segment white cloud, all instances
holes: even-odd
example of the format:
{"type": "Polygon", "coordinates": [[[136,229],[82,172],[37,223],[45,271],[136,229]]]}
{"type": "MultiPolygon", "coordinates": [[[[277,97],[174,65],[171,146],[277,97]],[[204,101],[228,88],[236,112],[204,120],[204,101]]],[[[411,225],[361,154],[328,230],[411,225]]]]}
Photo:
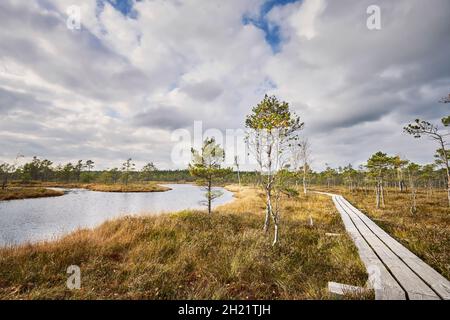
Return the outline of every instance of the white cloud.
{"type": "Polygon", "coordinates": [[[447,0],[433,0],[433,5],[418,0],[378,1],[382,11],[382,31],[370,32],[366,27],[366,7],[374,1],[303,1],[275,7],[264,17],[259,17],[263,0],[206,1],[202,0],[160,0],[135,2],[134,9],[138,14],[136,19],[123,15],[107,2],[101,10],[94,1],[81,1],[82,31],[67,30],[65,22],[67,6],[74,4],[69,0],[16,1],[4,0],[0,5],[0,160],[11,160],[18,152],[63,161],[92,158],[102,167],[118,166],[124,158],[133,157],[139,164],[153,160],[161,167],[171,168],[171,129],[193,126],[193,120],[203,120],[205,128],[242,128],[245,116],[267,91],[290,102],[306,123],[305,132],[313,143],[317,168],[327,163],[338,165],[365,160],[373,151],[384,150],[401,153],[418,161],[431,161],[432,147],[425,143],[419,144],[402,134],[402,125],[412,119],[423,116],[434,121],[446,113],[445,106],[434,103],[447,93],[450,76],[450,32],[446,13],[450,8],[447,0]],[[243,24],[243,15],[267,20],[273,33],[278,25],[282,41],[279,52],[273,53],[263,30],[252,24],[243,24]],[[418,152],[416,147],[426,148],[427,152],[418,152]]]}
{"type": "Polygon", "coordinates": [[[304,0],[299,9],[291,15],[290,14],[289,21],[290,25],[294,28],[298,37],[304,37],[309,40],[316,36],[316,25],[318,22],[320,14],[325,10],[326,4],[325,0],[304,0]]]}

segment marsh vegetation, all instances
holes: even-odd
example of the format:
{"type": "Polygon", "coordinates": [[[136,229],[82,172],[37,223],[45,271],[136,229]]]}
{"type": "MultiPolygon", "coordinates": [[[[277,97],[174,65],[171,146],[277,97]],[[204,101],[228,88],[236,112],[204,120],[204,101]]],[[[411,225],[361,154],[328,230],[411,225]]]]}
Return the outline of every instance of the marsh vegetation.
{"type": "MultiPolygon", "coordinates": [[[[345,234],[343,224],[330,199],[325,196],[311,194],[301,199],[286,197],[282,207],[286,213],[282,222],[281,246],[274,249],[261,228],[261,218],[265,210],[263,193],[256,188],[231,186],[230,190],[236,193],[236,201],[220,207],[207,216],[204,211],[184,211],[168,215],[153,217],[128,217],[108,222],[93,230],[83,230],[72,234],[56,242],[0,249],[0,299],[37,299],[41,298],[60,299],[306,299],[323,299],[332,298],[327,290],[327,281],[334,281],[363,286],[367,279],[366,271],[350,238],[345,234]],[[80,290],[70,290],[66,288],[67,265],[79,265],[82,271],[82,285],[80,290]],[[327,232],[342,233],[342,237],[328,237],[327,232]],[[313,227],[309,221],[311,215],[314,221],[313,227]]],[[[370,294],[356,298],[373,298],[370,294]]]]}

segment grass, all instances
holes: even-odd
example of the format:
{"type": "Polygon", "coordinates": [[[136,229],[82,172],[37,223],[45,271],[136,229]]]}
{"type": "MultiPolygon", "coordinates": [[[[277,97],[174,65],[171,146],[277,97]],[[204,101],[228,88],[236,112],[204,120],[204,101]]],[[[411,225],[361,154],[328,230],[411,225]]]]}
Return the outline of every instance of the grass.
{"type": "Polygon", "coordinates": [[[170,190],[170,188],[153,183],[143,184],[130,184],[126,185],[120,184],[94,184],[72,183],[50,183],[52,182],[40,183],[35,182],[19,186],[17,184],[4,190],[0,190],[0,201],[5,200],[14,200],[31,198],[50,197],[64,195],[64,192],[50,189],[50,187],[69,188],[81,188],[94,191],[109,192],[162,192],[170,190]]]}
{"type": "Polygon", "coordinates": [[[172,189],[152,183],[148,184],[129,184],[125,185],[121,184],[115,184],[111,185],[103,184],[90,184],[85,186],[85,188],[93,191],[110,192],[162,192],[167,191],[172,189]]]}
{"type": "MultiPolygon", "coordinates": [[[[203,211],[185,211],[168,215],[154,216],[135,216],[107,222],[93,230],[81,230],[67,236],[60,241],[0,249],[0,299],[275,299],[333,299],[327,291],[327,281],[335,281],[353,285],[364,286],[367,279],[365,269],[351,240],[344,232],[344,227],[329,197],[312,194],[305,198],[287,199],[284,204],[280,247],[271,247],[271,236],[262,232],[263,214],[263,196],[254,189],[230,187],[235,192],[236,200],[218,208],[210,215],[203,211]],[[78,265],[81,269],[81,290],[66,289],[67,268],[71,265],[78,265]],[[343,233],[342,237],[327,237],[326,232],[343,233]],[[313,226],[308,225],[310,215],[314,222],[313,226]]],[[[371,293],[358,296],[348,296],[344,298],[373,298],[371,293]]]]}
{"type": "Polygon", "coordinates": [[[37,187],[30,188],[12,187],[13,188],[8,188],[4,190],[0,190],[0,201],[5,200],[13,200],[31,198],[51,197],[64,195],[64,192],[60,191],[53,190],[45,188],[37,187]]]}
{"type": "Polygon", "coordinates": [[[385,196],[385,207],[377,209],[375,203],[375,195],[373,190],[366,192],[362,190],[356,190],[352,193],[345,188],[333,188],[326,191],[342,194],[354,205],[369,216],[375,222],[388,233],[395,238],[418,256],[448,279],[450,279],[450,212],[446,195],[446,191],[434,190],[431,195],[425,190],[418,190],[417,197],[417,211],[414,215],[410,211],[410,194],[407,192],[400,192],[394,189],[388,189],[385,196]]]}

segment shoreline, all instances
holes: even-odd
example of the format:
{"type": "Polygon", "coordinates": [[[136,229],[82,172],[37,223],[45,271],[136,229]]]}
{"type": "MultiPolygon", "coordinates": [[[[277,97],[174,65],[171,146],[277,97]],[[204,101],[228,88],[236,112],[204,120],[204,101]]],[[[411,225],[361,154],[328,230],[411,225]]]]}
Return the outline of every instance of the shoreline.
{"type": "Polygon", "coordinates": [[[18,185],[13,185],[4,190],[0,190],[0,201],[5,201],[29,199],[63,196],[66,192],[52,189],[50,188],[75,189],[83,189],[91,191],[100,192],[134,193],[159,192],[164,192],[172,190],[171,188],[159,185],[160,184],[131,184],[127,186],[123,185],[84,184],[70,183],[66,184],[56,183],[41,183],[43,184],[31,185],[26,185],[22,186],[18,185]]]}
{"type": "Polygon", "coordinates": [[[5,190],[0,190],[0,201],[7,201],[28,199],[32,199],[52,197],[57,197],[62,196],[66,193],[58,190],[54,190],[44,187],[12,187],[5,190]]]}
{"type": "MultiPolygon", "coordinates": [[[[19,248],[31,245],[33,246],[38,245],[55,243],[63,239],[72,235],[73,233],[94,231],[106,223],[110,223],[129,218],[138,217],[151,217],[163,215],[174,216],[181,214],[188,211],[202,212],[206,212],[206,209],[202,208],[185,208],[177,210],[172,210],[154,211],[146,210],[134,212],[129,212],[123,216],[112,217],[105,220],[98,225],[85,227],[81,227],[60,235],[58,235],[53,238],[37,240],[33,240],[12,244],[4,245],[0,243],[0,249],[11,248],[19,248]]],[[[228,202],[221,204],[214,205],[214,210],[218,210],[237,201],[236,193],[240,192],[231,186],[225,189],[233,194],[231,198],[228,202]]],[[[71,188],[71,190],[79,189],[82,190],[93,191],[83,188],[78,187],[76,188],[71,188]]],[[[55,190],[65,194],[67,189],[65,191],[55,190]]],[[[115,193],[112,191],[105,191],[105,193],[115,193]]],[[[133,192],[136,193],[145,193],[143,192],[133,192]]],[[[99,193],[103,191],[95,191],[99,193]]],[[[166,187],[172,190],[172,188],[166,187]]]]}

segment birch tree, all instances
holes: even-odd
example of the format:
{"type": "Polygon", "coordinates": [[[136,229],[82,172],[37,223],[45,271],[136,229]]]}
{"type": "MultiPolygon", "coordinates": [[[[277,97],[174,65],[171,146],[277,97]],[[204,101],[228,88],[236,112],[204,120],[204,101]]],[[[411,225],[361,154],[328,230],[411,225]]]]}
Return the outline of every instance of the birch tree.
{"type": "Polygon", "coordinates": [[[246,118],[245,125],[247,129],[246,140],[249,149],[253,154],[258,163],[259,171],[262,178],[262,183],[266,198],[266,202],[265,219],[263,229],[266,233],[269,229],[271,217],[274,224],[274,235],[273,246],[278,243],[280,212],[277,202],[278,209],[274,211],[273,195],[276,185],[277,171],[285,167],[289,159],[289,149],[297,138],[298,140],[297,132],[303,128],[304,123],[300,122],[300,118],[290,111],[288,102],[281,102],[274,96],[265,95],[264,99],[256,106],[252,108],[252,112],[246,118]]]}
{"type": "Polygon", "coordinates": [[[294,170],[301,173],[303,192],[306,196],[307,192],[307,184],[308,174],[310,170],[310,157],[311,155],[310,144],[307,138],[305,138],[296,143],[294,143],[292,149],[294,166],[294,170]]]}

